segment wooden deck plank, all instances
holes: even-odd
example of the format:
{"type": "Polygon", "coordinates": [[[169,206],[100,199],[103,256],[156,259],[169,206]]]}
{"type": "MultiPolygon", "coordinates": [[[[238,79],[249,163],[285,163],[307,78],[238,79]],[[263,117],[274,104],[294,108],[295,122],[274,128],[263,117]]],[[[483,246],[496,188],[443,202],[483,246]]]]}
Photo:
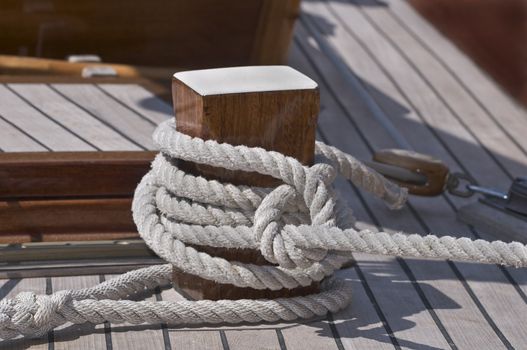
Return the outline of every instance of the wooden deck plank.
{"type": "Polygon", "coordinates": [[[62,125],[84,141],[97,149],[109,151],[122,151],[141,150],[136,145],[123,137],[117,132],[99,120],[90,115],[83,110],[68,101],[44,84],[9,84],[8,86],[26,99],[30,103],[48,116],[62,125]]]}
{"type": "MultiPolygon", "coordinates": [[[[431,345],[440,348],[449,347],[444,337],[419,297],[415,289],[411,283],[393,283],[389,286],[391,290],[385,291],[386,287],[382,278],[377,278],[373,272],[367,270],[366,278],[378,300],[379,305],[385,313],[389,324],[398,339],[404,339],[406,342],[431,345]],[[421,310],[410,314],[406,318],[401,318],[398,310],[404,310],[405,306],[409,310],[421,310]],[[409,323],[416,326],[408,327],[409,323]],[[426,331],[428,333],[426,337],[424,335],[426,331]]],[[[360,142],[360,137],[350,125],[348,120],[344,119],[343,112],[338,109],[336,103],[328,93],[325,84],[321,83],[320,77],[312,71],[306,72],[318,81],[321,89],[321,103],[323,107],[319,120],[319,130],[334,142],[337,147],[341,147],[344,141],[353,148],[343,148],[362,159],[371,157],[371,152],[364,143],[360,142]]],[[[379,257],[372,257],[380,265],[384,266],[402,279],[408,279],[401,267],[393,258],[379,257]]],[[[358,201],[356,194],[348,189],[343,197],[351,201],[352,209],[356,212],[367,212],[362,208],[363,204],[358,201]]],[[[367,214],[360,216],[367,221],[372,221],[367,214]]],[[[359,266],[363,267],[359,261],[359,266]]]]}
{"type": "Polygon", "coordinates": [[[277,331],[281,331],[279,336],[283,337],[283,343],[286,349],[291,350],[299,349],[300,350],[312,348],[315,349],[338,349],[337,342],[328,322],[326,321],[315,321],[311,322],[302,323],[274,330],[277,331]]]}
{"type": "MultiPolygon", "coordinates": [[[[107,350],[107,345],[103,324],[93,325],[88,323],[80,325],[73,325],[69,323],[56,329],[54,333],[54,349],[59,350],[80,349],[107,350]]],[[[52,277],[53,292],[69,289],[78,289],[91,287],[99,283],[99,276],[89,275],[85,276],[52,277]]]]}
{"type": "Polygon", "coordinates": [[[522,269],[516,269],[510,268],[512,269],[507,269],[508,272],[517,284],[519,290],[523,293],[522,295],[525,302],[526,304],[527,302],[527,273],[522,269]]]}
{"type": "Polygon", "coordinates": [[[527,128],[527,111],[509,96],[488,74],[483,71],[465,54],[409,6],[405,0],[387,0],[389,5],[387,9],[392,14],[399,24],[403,27],[444,65],[475,100],[507,130],[522,147],[527,147],[527,140],[524,136],[527,128]]]}
{"type": "MultiPolygon", "coordinates": [[[[403,98],[385,77],[383,78],[381,70],[377,69],[377,75],[373,74],[368,80],[376,83],[375,89],[372,89],[372,94],[376,94],[377,100],[384,108],[392,110],[393,123],[402,131],[419,129],[419,132],[407,132],[404,137],[413,142],[414,149],[427,153],[433,154],[446,161],[455,171],[460,170],[467,172],[467,166],[461,163],[455,158],[453,153],[447,152],[441,146],[441,142],[434,137],[433,130],[427,126],[423,125],[421,117],[416,112],[412,110],[410,101],[403,98]],[[384,96],[379,94],[381,94],[380,90],[388,92],[384,96]],[[430,131],[427,135],[426,128],[430,131]],[[389,100],[385,96],[390,96],[389,100]],[[422,142],[422,140],[427,140],[427,142],[422,142]],[[396,105],[395,109],[392,107],[396,105]]],[[[353,49],[354,55],[348,55],[344,53],[344,57],[351,66],[355,67],[358,62],[371,61],[371,57],[366,57],[361,56],[360,45],[353,49]]],[[[501,174],[500,181],[507,181],[507,177],[501,174]]],[[[480,180],[487,174],[478,174],[480,180]]],[[[452,197],[449,199],[460,202],[457,198],[452,197]]],[[[353,43],[353,40],[347,40],[346,43],[353,43]]],[[[369,72],[375,72],[375,69],[369,69],[369,72]]],[[[494,175],[491,172],[490,176],[494,175]]],[[[374,137],[373,140],[377,141],[374,137]]],[[[374,68],[374,65],[370,65],[374,68]]]]}
{"type": "MultiPolygon", "coordinates": [[[[364,17],[393,45],[420,74],[423,78],[427,80],[448,105],[453,109],[459,118],[475,132],[479,134],[479,130],[485,130],[482,134],[486,137],[494,137],[499,142],[503,142],[504,147],[511,147],[514,153],[525,155],[527,148],[525,137],[520,137],[509,125],[505,126],[502,121],[489,111],[471,91],[467,85],[456,76],[448,66],[443,63],[441,59],[425,48],[422,42],[420,41],[403,27],[386,7],[374,6],[375,0],[369,2],[363,2],[359,8],[364,17]]],[[[514,119],[516,126],[527,131],[527,114],[524,114],[522,119],[514,119]]],[[[470,85],[474,85],[473,81],[469,80],[470,85]]],[[[496,115],[501,116],[502,111],[496,115]]]]}
{"type": "Polygon", "coordinates": [[[99,84],[98,87],[117,100],[138,114],[148,119],[156,125],[174,116],[171,106],[157,97],[149,91],[138,85],[108,84],[99,84]]]}
{"type": "MultiPolygon", "coordinates": [[[[457,295],[461,292],[459,286],[446,292],[442,291],[433,283],[429,286],[414,278],[408,271],[413,271],[414,267],[411,261],[386,257],[362,254],[354,254],[363,275],[363,279],[368,285],[387,322],[389,329],[396,337],[395,344],[404,348],[432,347],[441,349],[450,347],[452,331],[445,320],[437,316],[441,309],[449,317],[457,317],[450,312],[461,307],[457,303],[457,295]],[[432,304],[430,298],[431,294],[439,296],[439,303],[432,304]]],[[[380,225],[388,223],[394,225],[383,214],[377,214],[379,210],[378,203],[370,198],[368,194],[357,199],[357,193],[348,186],[338,186],[338,190],[348,201],[355,214],[359,219],[367,221],[379,221],[380,225]]],[[[383,338],[377,333],[375,339],[386,342],[390,340],[387,336],[383,338]]],[[[398,212],[398,217],[402,216],[411,222],[411,217],[398,212]]],[[[437,276],[435,271],[429,271],[432,279],[437,276]]],[[[477,323],[479,328],[482,323],[477,323]]]]}
{"type": "MultiPolygon", "coordinates": [[[[363,274],[362,278],[368,285],[387,323],[388,330],[382,338],[382,333],[376,332],[372,339],[389,344],[390,340],[388,336],[392,331],[396,338],[393,343],[404,348],[414,348],[429,347],[441,349],[449,348],[451,332],[445,332],[445,323],[437,320],[436,315],[439,309],[444,309],[448,311],[459,306],[451,298],[451,293],[456,293],[456,289],[445,294],[440,291],[433,285],[426,290],[420,281],[417,289],[415,281],[408,274],[407,260],[363,254],[353,254],[358,262],[358,266],[363,274]],[[441,297],[441,304],[431,306],[428,296],[431,292],[441,297]]],[[[356,194],[347,183],[346,186],[339,186],[338,189],[348,201],[358,219],[373,221],[378,217],[371,217],[371,212],[376,212],[373,201],[364,196],[358,199],[356,194]]],[[[355,305],[355,301],[352,302],[351,309],[355,305]]],[[[357,315],[359,320],[361,315],[357,315]]]]}
{"type": "Polygon", "coordinates": [[[339,278],[344,278],[352,283],[353,293],[351,306],[334,315],[334,321],[344,348],[349,349],[391,349],[395,348],[394,339],[391,338],[392,335],[385,329],[386,325],[380,320],[379,313],[383,316],[385,316],[375,300],[371,303],[371,298],[375,298],[364,278],[359,275],[358,271],[363,272],[357,267],[338,271],[335,275],[339,278]]]}
{"type": "Polygon", "coordinates": [[[120,104],[95,86],[90,84],[53,84],[52,87],[58,91],[70,101],[80,106],[91,114],[104,121],[133,141],[138,146],[144,149],[150,150],[154,150],[154,147],[151,135],[154,129],[154,125],[149,119],[145,120],[135,113],[120,104]]]}
{"type": "Polygon", "coordinates": [[[0,115],[0,152],[29,152],[48,151],[45,147],[39,143],[7,121],[0,115]]]}
{"type": "MultiPolygon", "coordinates": [[[[200,329],[183,327],[181,326],[169,326],[168,331],[169,338],[173,349],[223,349],[222,343],[219,331],[213,328],[204,331],[200,329]]],[[[163,300],[172,301],[176,301],[187,300],[178,293],[172,288],[167,288],[160,293],[163,300]]]]}
{"type": "MultiPolygon", "coordinates": [[[[171,342],[174,348],[186,348],[186,343],[199,344],[206,348],[214,348],[226,341],[231,349],[233,347],[232,342],[234,342],[234,347],[238,347],[243,343],[245,347],[249,347],[250,342],[242,342],[241,339],[252,339],[256,333],[263,332],[259,337],[266,335],[263,339],[259,339],[258,344],[279,344],[279,338],[278,334],[280,331],[287,349],[304,349],[309,345],[316,348],[333,349],[337,348],[336,344],[327,321],[308,320],[306,323],[289,323],[285,322],[269,324],[265,323],[259,324],[233,325],[202,325],[199,329],[200,339],[193,341],[187,333],[195,334],[197,332],[196,327],[169,327],[169,333],[171,342]],[[223,331],[223,336],[219,333],[223,331]]],[[[173,289],[165,289],[161,294],[164,300],[174,300],[172,301],[185,300],[182,296],[173,289]]]]}
{"type": "Polygon", "coordinates": [[[199,349],[222,350],[224,349],[219,333],[216,331],[186,330],[182,331],[175,329],[169,329],[170,338],[172,346],[172,349],[199,350],[199,349]]]}
{"type": "Polygon", "coordinates": [[[419,111],[426,123],[436,130],[438,135],[448,147],[455,151],[462,147],[472,151],[473,155],[480,163],[489,164],[486,170],[493,175],[493,186],[496,186],[494,175],[499,172],[505,173],[510,178],[511,172],[518,173],[523,168],[522,163],[526,159],[523,155],[511,153],[515,150],[505,146],[505,142],[500,142],[500,139],[495,140],[491,137],[478,136],[478,132],[483,133],[492,131],[483,129],[473,130],[461,121],[450,107],[443,101],[426,80],[422,78],[408,62],[380,35],[375,30],[358,12],[356,7],[349,3],[334,3],[330,2],[328,6],[318,5],[324,10],[326,20],[334,21],[338,28],[338,30],[343,32],[335,45],[343,55],[348,55],[352,52],[343,49],[349,44],[342,41],[352,40],[357,41],[368,54],[370,63],[373,59],[398,88],[412,103],[410,107],[419,111]],[[347,25],[348,21],[353,21],[354,27],[347,25]],[[495,169],[497,164],[499,169],[495,169]]]}
{"type": "MultiPolygon", "coordinates": [[[[489,273],[488,269],[492,269],[496,270],[496,268],[494,267],[479,267],[480,268],[477,270],[482,270],[481,274],[484,275],[489,273]]],[[[496,278],[501,278],[499,271],[494,271],[495,272],[494,274],[496,278]]],[[[365,61],[364,57],[357,57],[358,60],[362,60],[363,63],[365,61]]],[[[455,227],[453,226],[448,226],[450,227],[446,227],[442,228],[447,230],[455,227]]],[[[521,303],[522,302],[518,300],[518,296],[516,294],[516,298],[515,302],[519,302],[521,303]]],[[[411,132],[411,133],[415,133],[415,129],[407,129],[412,131],[411,132]]],[[[357,54],[357,51],[354,51],[354,55],[356,58],[357,54]]],[[[505,288],[510,287],[509,285],[508,287],[505,281],[505,288]]],[[[426,139],[421,136],[421,140],[426,139]]],[[[504,323],[507,320],[503,319],[504,323]]],[[[321,11],[317,11],[318,14],[321,11]]],[[[427,202],[431,202],[428,199],[427,202]]],[[[435,206],[433,209],[436,209],[435,206]]],[[[513,301],[512,306],[514,303],[513,301]]],[[[432,213],[434,213],[433,210],[432,213]]],[[[449,215],[452,216],[452,214],[449,215]]],[[[431,207],[429,208],[432,209],[431,207]]],[[[465,230],[466,232],[466,227],[465,230]]]]}
{"type": "MultiPolygon", "coordinates": [[[[5,85],[0,85],[0,113],[2,117],[14,125],[35,140],[37,140],[44,146],[54,151],[87,151],[94,150],[94,148],[58,124],[48,118],[43,114],[34,108],[18,96],[5,85]]],[[[19,141],[15,139],[9,149],[19,147],[19,141]]],[[[24,139],[20,139],[20,142],[24,142],[24,139]]]]}
{"type": "MultiPolygon", "coordinates": [[[[454,301],[443,303],[438,302],[432,305],[440,317],[449,334],[459,332],[459,323],[469,318],[474,322],[479,323],[483,325],[478,333],[489,334],[492,340],[493,332],[479,313],[477,309],[454,274],[449,269],[445,262],[439,264],[449,277],[456,282],[444,289],[441,285],[426,283],[423,289],[424,295],[432,297],[438,295],[446,296],[441,300],[446,300],[453,294],[454,301]]],[[[328,136],[332,136],[331,140],[339,147],[350,150],[354,155],[358,155],[357,140],[361,138],[350,131],[354,127],[349,122],[341,118],[334,117],[330,120],[320,119],[321,130],[329,130],[328,136]]],[[[389,211],[381,204],[369,201],[373,211],[380,214],[376,216],[381,225],[389,229],[405,230],[407,232],[419,232],[424,230],[408,211],[394,213],[389,211]]],[[[346,96],[344,104],[349,100],[348,96],[352,94],[339,77],[337,73],[326,61],[325,65],[323,57],[316,56],[316,62],[320,64],[325,75],[335,84],[334,88],[346,96]]],[[[360,116],[354,104],[348,106],[352,112],[355,120],[364,132],[360,116]]],[[[419,262],[407,261],[412,271],[419,268],[419,262]]],[[[377,148],[375,136],[369,134],[370,127],[366,133],[369,140],[377,148]]],[[[460,341],[467,335],[466,331],[459,334],[460,341]]],[[[334,112],[331,116],[343,115],[343,112],[334,112]]],[[[363,156],[367,158],[372,155],[366,152],[363,156]]],[[[428,280],[433,280],[434,274],[433,272],[428,280]]],[[[390,137],[385,137],[381,143],[385,142],[390,137]]],[[[369,195],[364,195],[368,201],[369,195]]],[[[308,72],[313,76],[314,72],[308,72]]],[[[317,51],[313,50],[312,55],[317,51]]],[[[326,90],[321,86],[322,91],[326,90]]],[[[390,146],[394,146],[393,142],[390,146]]]]}
{"type": "Polygon", "coordinates": [[[399,54],[400,59],[410,66],[438,99],[442,102],[455,118],[474,134],[474,138],[491,152],[512,174],[520,175],[526,159],[526,151],[495,118],[485,110],[450,73],[442,64],[403,29],[397,23],[384,7],[375,6],[374,0],[361,3],[361,5],[345,6],[337,4],[332,5],[336,11],[348,10],[339,14],[343,17],[358,22],[352,28],[364,42],[379,42],[377,53],[381,51],[386,53],[391,48],[399,54]]]}
{"type": "MultiPolygon", "coordinates": [[[[112,349],[115,350],[132,350],[155,349],[165,349],[165,342],[163,336],[163,332],[160,325],[134,325],[125,323],[123,324],[110,324],[111,329],[112,349]]],[[[137,300],[146,300],[155,301],[156,299],[155,295],[144,298],[138,295],[137,300]]],[[[110,279],[118,275],[105,275],[105,279],[110,279]]]]}
{"type": "MultiPolygon", "coordinates": [[[[470,173],[448,148],[444,148],[443,143],[435,135],[434,130],[424,123],[418,112],[412,108],[412,104],[397,88],[378,66],[371,64],[372,59],[357,42],[350,38],[346,38],[341,41],[348,45],[342,52],[345,63],[351,67],[350,74],[357,72],[367,78],[362,80],[363,89],[367,92],[382,109],[389,111],[392,124],[400,131],[412,131],[416,130],[419,132],[406,132],[403,137],[410,143],[411,148],[419,152],[432,155],[441,159],[449,166],[452,171],[470,173]],[[354,54],[346,54],[350,51],[354,54]]],[[[359,120],[363,114],[354,112],[358,109],[353,102],[354,91],[350,92],[340,84],[336,85],[343,73],[339,72],[326,79],[336,86],[333,90],[337,92],[343,91],[340,101],[363,129],[370,133],[371,139],[375,144],[375,148],[393,147],[394,140],[386,136],[379,138],[369,128],[365,128],[368,119],[368,115],[359,120]]],[[[480,174],[479,181],[486,180],[491,183],[492,171],[480,174]]],[[[461,199],[457,197],[449,197],[452,202],[466,203],[466,199],[461,199]]],[[[325,56],[320,54],[314,58],[322,61],[325,56]]],[[[314,47],[312,51],[314,55],[321,49],[314,47]]],[[[434,198],[424,198],[425,202],[437,200],[434,198]]],[[[476,165],[479,159],[468,160],[476,165]]],[[[413,198],[417,201],[423,199],[419,197],[413,198]]],[[[501,181],[506,181],[504,176],[501,181]]]]}
{"type": "Polygon", "coordinates": [[[228,342],[228,348],[234,350],[241,349],[279,349],[280,347],[276,331],[272,329],[261,329],[257,330],[233,330],[225,331],[225,335],[228,342]]]}
{"type": "MultiPolygon", "coordinates": [[[[450,230],[455,232],[459,232],[463,230],[463,226],[460,226],[456,221],[454,225],[450,225],[445,228],[443,224],[443,229],[447,231],[450,230]]],[[[494,269],[494,277],[506,284],[509,277],[497,271],[497,269],[494,269]]],[[[428,221],[437,221],[435,227],[441,227],[441,223],[444,221],[443,219],[437,220],[437,215],[429,215],[428,221]]],[[[478,273],[480,278],[484,276],[488,278],[488,274],[480,268],[474,268],[471,272],[467,271],[468,274],[474,271],[478,273]]],[[[469,171],[473,174],[475,178],[479,180],[479,177],[482,172],[479,168],[473,169],[464,169],[469,171]]],[[[465,154],[465,149],[461,149],[457,152],[461,157],[462,162],[471,156],[465,154]]],[[[508,292],[514,295],[514,293],[512,293],[512,289],[522,289],[521,283],[520,286],[514,286],[508,285],[508,292]]],[[[525,173],[527,169],[526,163],[524,162],[517,165],[521,168],[521,173],[525,173]]],[[[425,139],[429,140],[428,136],[423,137],[423,135],[420,135],[413,130],[411,134],[421,136],[421,139],[425,139]]],[[[430,213],[437,208],[430,206],[427,207],[431,210],[425,210],[424,213],[430,213]]],[[[506,324],[507,320],[506,317],[506,313],[502,312],[500,316],[504,318],[503,320],[506,324]]],[[[515,273],[516,276],[520,276],[524,270],[516,270],[515,273]]],[[[422,204],[430,204],[429,200],[420,199],[422,204]]],[[[525,300],[525,292],[519,294],[519,298],[525,300]]],[[[452,201],[457,204],[462,202],[460,201],[452,201]]],[[[518,295],[515,300],[519,302],[518,295]]],[[[492,267],[484,267],[483,269],[490,268],[492,267]]],[[[385,25],[386,21],[383,21],[383,25],[385,25]]],[[[513,153],[514,149],[511,149],[511,153],[513,153]]],[[[521,153],[521,150],[516,150],[516,151],[521,153]]],[[[490,304],[489,304],[489,306],[495,306],[490,304]]],[[[491,175],[495,175],[492,172],[491,175]]],[[[513,271],[513,270],[509,269],[509,271],[513,271]]],[[[508,170],[511,171],[510,167],[508,170]]],[[[461,164],[458,165],[461,167],[461,164]]],[[[409,133],[405,133],[408,135],[409,133]]]]}

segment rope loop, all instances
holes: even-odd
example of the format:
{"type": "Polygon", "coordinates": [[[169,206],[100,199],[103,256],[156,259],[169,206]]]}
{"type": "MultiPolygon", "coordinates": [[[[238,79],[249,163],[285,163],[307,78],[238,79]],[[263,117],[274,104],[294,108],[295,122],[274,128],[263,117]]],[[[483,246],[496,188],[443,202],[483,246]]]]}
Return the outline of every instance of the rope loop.
{"type": "Polygon", "coordinates": [[[277,264],[284,268],[293,269],[299,267],[304,268],[322,260],[327,256],[327,250],[321,249],[313,249],[303,250],[296,247],[291,241],[287,246],[281,234],[284,225],[280,223],[280,219],[288,205],[293,205],[293,200],[299,196],[304,198],[304,205],[309,208],[310,222],[330,226],[335,226],[334,206],[336,205],[329,189],[336,176],[335,167],[322,163],[318,163],[306,169],[305,183],[295,187],[285,184],[277,187],[264,198],[254,215],[254,233],[255,241],[260,243],[260,251],[267,261],[277,264]],[[302,188],[305,193],[298,193],[302,188]]]}

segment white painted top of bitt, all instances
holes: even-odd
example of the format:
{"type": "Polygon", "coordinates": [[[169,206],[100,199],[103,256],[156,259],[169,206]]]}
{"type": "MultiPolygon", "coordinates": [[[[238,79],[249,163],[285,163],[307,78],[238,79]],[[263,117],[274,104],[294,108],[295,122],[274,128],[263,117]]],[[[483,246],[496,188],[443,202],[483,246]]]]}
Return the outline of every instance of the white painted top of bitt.
{"type": "Polygon", "coordinates": [[[202,96],[213,95],[256,92],[298,90],[314,89],[318,87],[317,83],[305,75],[290,67],[286,66],[249,66],[245,67],[238,67],[198,70],[179,72],[174,74],[174,78],[178,79],[202,96]]]}

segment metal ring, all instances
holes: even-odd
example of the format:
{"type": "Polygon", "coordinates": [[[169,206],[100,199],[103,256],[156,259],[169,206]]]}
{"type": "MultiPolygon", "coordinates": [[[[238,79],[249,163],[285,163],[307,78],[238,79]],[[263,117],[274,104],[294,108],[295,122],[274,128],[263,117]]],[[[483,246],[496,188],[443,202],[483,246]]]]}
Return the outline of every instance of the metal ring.
{"type": "Polygon", "coordinates": [[[469,175],[464,173],[452,173],[448,176],[446,187],[449,193],[453,195],[465,198],[471,197],[475,192],[470,189],[468,185],[478,185],[475,179],[469,175]],[[468,182],[467,183],[464,190],[460,189],[462,181],[468,182]]]}

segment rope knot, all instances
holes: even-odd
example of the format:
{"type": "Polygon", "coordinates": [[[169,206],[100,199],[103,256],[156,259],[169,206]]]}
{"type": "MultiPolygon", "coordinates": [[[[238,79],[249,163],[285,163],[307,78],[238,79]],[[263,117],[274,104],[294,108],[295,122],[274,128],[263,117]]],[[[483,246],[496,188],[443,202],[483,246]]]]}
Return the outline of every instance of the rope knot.
{"type": "Polygon", "coordinates": [[[278,246],[280,243],[280,234],[283,224],[281,224],[280,219],[285,209],[286,205],[292,201],[296,197],[297,193],[294,187],[286,184],[279,186],[267,195],[262,201],[260,205],[255,212],[253,229],[256,242],[260,242],[260,250],[263,256],[269,261],[273,263],[277,263],[285,267],[294,267],[294,262],[288,257],[283,248],[278,246]]]}
{"type": "MultiPolygon", "coordinates": [[[[329,164],[318,163],[309,168],[304,167],[305,171],[304,183],[287,184],[279,186],[265,197],[255,213],[254,220],[254,229],[255,241],[260,243],[260,251],[267,260],[273,263],[277,263],[282,267],[291,269],[299,267],[307,267],[324,259],[328,252],[323,249],[300,249],[291,240],[285,239],[281,234],[283,223],[280,219],[287,205],[293,205],[297,196],[303,196],[305,204],[309,211],[311,221],[321,225],[334,226],[335,216],[335,196],[331,189],[331,184],[336,176],[335,168],[329,164]]],[[[301,222],[306,225],[310,222],[301,222]]]]}
{"type": "Polygon", "coordinates": [[[308,180],[306,180],[306,183],[312,181],[319,181],[323,182],[327,186],[331,185],[336,177],[336,171],[333,165],[323,163],[317,163],[309,168],[308,175],[308,180]]]}
{"type": "Polygon", "coordinates": [[[0,337],[15,332],[23,334],[33,334],[40,335],[45,333],[57,325],[66,322],[60,312],[64,305],[72,300],[71,291],[61,291],[51,295],[38,295],[32,292],[23,292],[17,295],[16,298],[2,302],[0,306],[0,337]]]}

